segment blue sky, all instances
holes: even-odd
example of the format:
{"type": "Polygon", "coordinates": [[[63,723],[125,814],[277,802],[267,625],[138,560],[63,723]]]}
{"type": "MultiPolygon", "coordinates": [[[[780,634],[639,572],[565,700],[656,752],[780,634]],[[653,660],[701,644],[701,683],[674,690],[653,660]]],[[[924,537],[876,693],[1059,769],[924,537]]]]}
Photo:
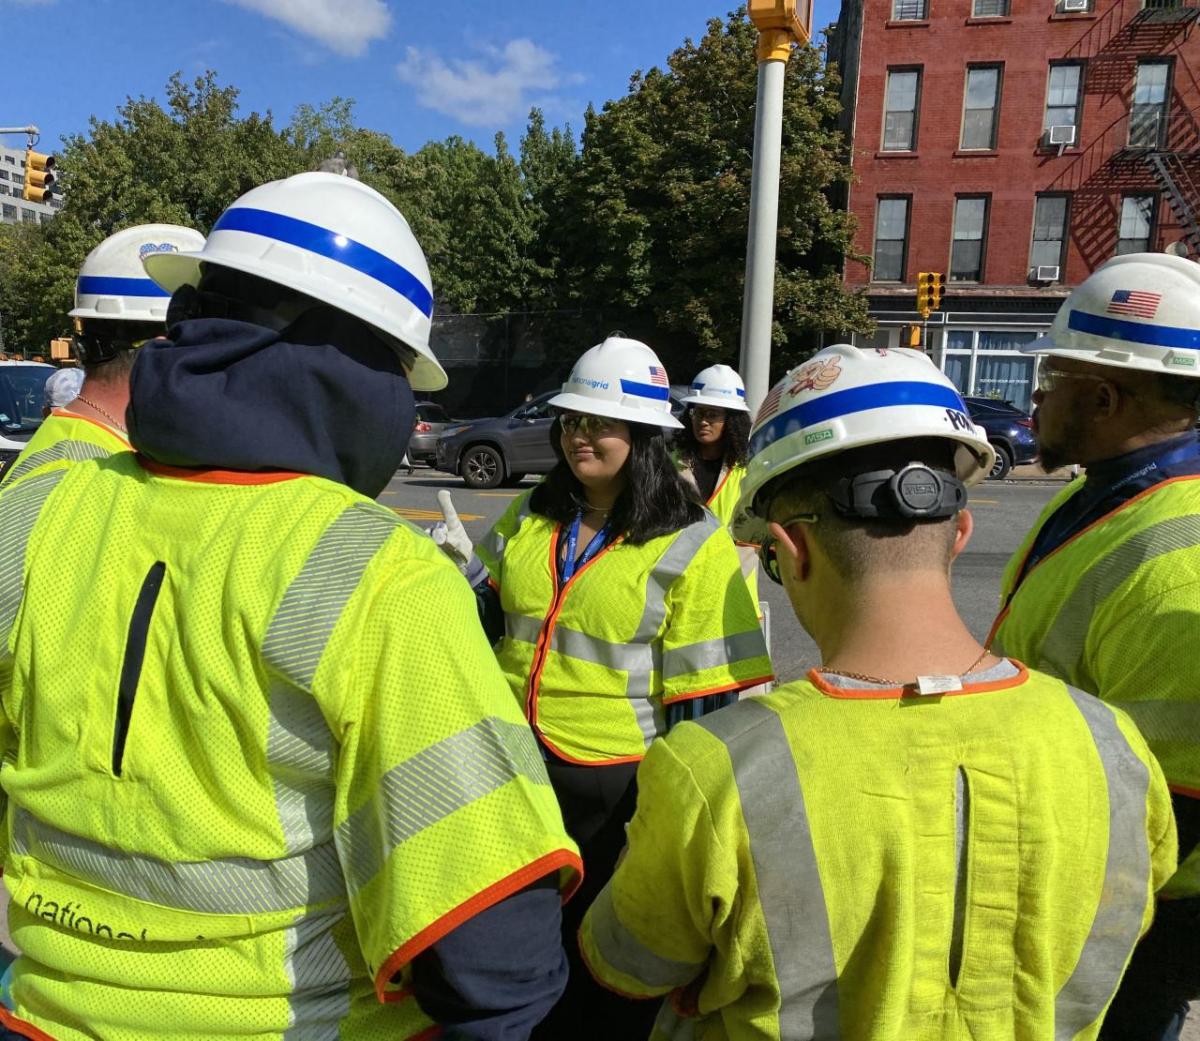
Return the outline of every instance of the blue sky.
{"type": "MultiPolygon", "coordinates": [[[[489,148],[496,130],[504,130],[515,145],[531,105],[541,106],[551,124],[571,123],[578,132],[586,106],[623,95],[631,72],[660,64],[687,37],[699,38],[709,17],[723,16],[736,0],[259,0],[0,0],[6,88],[0,104],[0,125],[39,124],[44,145],[56,146],[61,135],[85,130],[90,115],[111,119],[126,95],[160,97],[169,74],[180,69],[188,78],[210,68],[241,91],[242,111],[272,109],[278,123],[285,123],[299,103],[318,104],[336,95],[355,98],[358,124],[389,133],[400,146],[409,150],[456,133],[489,148]]],[[[818,0],[816,25],[835,20],[838,0],[818,0]]]]}

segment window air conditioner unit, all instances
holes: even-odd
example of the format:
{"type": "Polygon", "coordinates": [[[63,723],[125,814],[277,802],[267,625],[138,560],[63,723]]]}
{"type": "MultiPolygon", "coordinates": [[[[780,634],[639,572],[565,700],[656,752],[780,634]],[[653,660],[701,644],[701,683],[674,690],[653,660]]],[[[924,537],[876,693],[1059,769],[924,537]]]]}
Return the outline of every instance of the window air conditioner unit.
{"type": "Polygon", "coordinates": [[[1035,270],[1035,281],[1040,282],[1058,282],[1060,275],[1060,266],[1038,265],[1035,270]]]}
{"type": "Polygon", "coordinates": [[[1049,127],[1046,133],[1047,143],[1052,146],[1070,146],[1075,144],[1077,128],[1073,125],[1058,125],[1049,127]]]}
{"type": "Polygon", "coordinates": [[[1064,12],[1085,12],[1089,10],[1090,0],[1061,0],[1061,10],[1064,12]]]}

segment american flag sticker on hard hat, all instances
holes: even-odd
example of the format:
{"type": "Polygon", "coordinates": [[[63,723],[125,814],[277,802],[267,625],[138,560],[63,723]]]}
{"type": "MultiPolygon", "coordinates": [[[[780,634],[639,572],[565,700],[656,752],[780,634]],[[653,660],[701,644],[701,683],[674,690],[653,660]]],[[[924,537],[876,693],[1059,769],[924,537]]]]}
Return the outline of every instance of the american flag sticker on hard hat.
{"type": "Polygon", "coordinates": [[[774,416],[779,410],[784,388],[782,381],[774,387],[763,400],[755,421],[755,426],[759,426],[774,416]]]}
{"type": "Polygon", "coordinates": [[[650,381],[653,385],[662,386],[668,386],[668,377],[665,369],[660,366],[654,365],[649,366],[650,377],[650,381]]]}
{"type": "Polygon", "coordinates": [[[1155,317],[1162,298],[1161,294],[1147,291],[1125,290],[1118,290],[1113,293],[1110,301],[1106,308],[1106,313],[1120,315],[1127,315],[1151,320],[1155,317]]]}

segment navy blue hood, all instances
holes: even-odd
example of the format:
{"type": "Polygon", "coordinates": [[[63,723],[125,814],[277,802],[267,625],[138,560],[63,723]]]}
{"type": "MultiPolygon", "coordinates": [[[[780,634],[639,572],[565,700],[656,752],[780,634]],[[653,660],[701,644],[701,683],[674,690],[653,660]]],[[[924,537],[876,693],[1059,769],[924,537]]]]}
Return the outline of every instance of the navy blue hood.
{"type": "Polygon", "coordinates": [[[316,475],[340,482],[373,499],[384,489],[401,462],[415,423],[414,395],[397,356],[350,319],[339,325],[336,310],[323,309],[313,318],[304,317],[282,332],[245,322],[226,319],[188,319],[170,327],[169,338],[151,341],[141,348],[131,374],[127,422],[131,443],[139,452],[160,463],[189,468],[215,468],[255,472],[286,470],[316,475]]]}

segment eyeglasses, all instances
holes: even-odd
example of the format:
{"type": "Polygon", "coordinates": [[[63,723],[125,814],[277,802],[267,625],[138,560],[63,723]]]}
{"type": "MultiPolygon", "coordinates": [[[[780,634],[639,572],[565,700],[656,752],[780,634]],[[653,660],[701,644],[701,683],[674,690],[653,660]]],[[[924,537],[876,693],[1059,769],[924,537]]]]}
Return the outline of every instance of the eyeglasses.
{"type": "MultiPolygon", "coordinates": [[[[775,546],[777,539],[769,534],[760,545],[758,552],[759,560],[766,575],[775,583],[782,585],[782,579],[779,568],[779,564],[775,546]]],[[[793,516],[778,523],[785,529],[797,523],[812,524],[819,520],[820,515],[816,513],[808,513],[793,516]]]]}
{"type": "Polygon", "coordinates": [[[604,436],[612,432],[620,421],[611,418],[587,414],[570,412],[560,414],[558,418],[563,432],[569,436],[574,436],[578,431],[584,438],[604,436]]]}
{"type": "Polygon", "coordinates": [[[1062,370],[1043,363],[1037,374],[1037,389],[1043,393],[1051,393],[1057,388],[1061,381],[1068,380],[1081,380],[1099,382],[1111,382],[1105,377],[1092,374],[1062,370]]]}
{"type": "Polygon", "coordinates": [[[692,415],[699,420],[708,422],[714,424],[724,420],[725,416],[725,410],[721,408],[717,407],[692,406],[691,411],[692,415]]]}

